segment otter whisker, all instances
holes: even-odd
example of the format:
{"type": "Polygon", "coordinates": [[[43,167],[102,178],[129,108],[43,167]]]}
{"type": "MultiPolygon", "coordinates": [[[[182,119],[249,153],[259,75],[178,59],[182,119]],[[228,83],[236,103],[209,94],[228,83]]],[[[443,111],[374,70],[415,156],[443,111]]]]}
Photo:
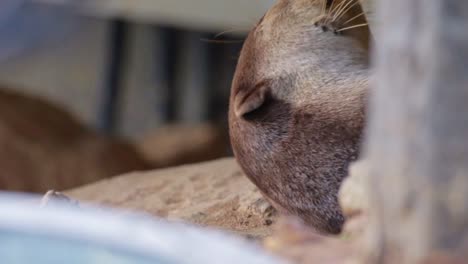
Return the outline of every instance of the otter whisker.
{"type": "Polygon", "coordinates": [[[342,28],[338,30],[335,31],[337,32],[341,32],[352,29],[361,27],[368,26],[368,23],[361,23],[363,24],[359,24],[343,28],[342,28]]]}
{"type": "Polygon", "coordinates": [[[327,22],[334,21],[333,16],[333,15],[336,11],[341,9],[342,6],[351,1],[351,2],[354,0],[346,0],[344,1],[343,1],[336,5],[336,6],[332,8],[330,6],[330,10],[327,15],[328,15],[326,22],[327,20],[327,22]]]}
{"type": "Polygon", "coordinates": [[[341,9],[349,3],[353,1],[354,0],[345,0],[343,1],[342,1],[332,9],[328,12],[328,16],[329,15],[326,21],[328,23],[333,22],[335,21],[334,17],[337,11],[341,10],[341,9]]]}
{"type": "Polygon", "coordinates": [[[220,37],[226,34],[237,32],[242,32],[246,30],[236,29],[230,29],[232,30],[227,30],[219,33],[214,36],[215,39],[220,37]]]}
{"type": "Polygon", "coordinates": [[[236,44],[244,42],[244,40],[220,40],[212,39],[200,38],[200,41],[203,42],[207,43],[222,44],[236,44]]]}
{"type": "Polygon", "coordinates": [[[352,0],[345,0],[341,2],[334,7],[332,8],[331,6],[328,13],[330,15],[330,19],[332,14],[333,14],[349,1],[354,1],[352,0]]]}
{"type": "Polygon", "coordinates": [[[362,16],[366,13],[363,12],[359,14],[344,22],[342,25],[345,25],[361,16],[362,16]]]}
{"type": "MultiPolygon", "coordinates": [[[[336,17],[336,15],[341,13],[341,11],[354,1],[356,0],[347,0],[342,2],[341,1],[342,5],[340,5],[340,7],[335,9],[334,11],[333,9],[333,17],[336,17]]],[[[335,19],[332,20],[335,21],[335,19]]]]}
{"type": "Polygon", "coordinates": [[[332,13],[328,12],[327,11],[327,7],[329,11],[330,10],[332,9],[335,2],[335,0],[325,0],[325,17],[324,21],[326,22],[331,18],[330,15],[332,13]]]}
{"type": "Polygon", "coordinates": [[[348,4],[356,0],[345,0],[343,1],[339,4],[332,10],[329,12],[334,13],[343,7],[343,6],[348,4]]]}
{"type": "Polygon", "coordinates": [[[355,1],[354,4],[351,5],[345,9],[344,9],[339,13],[335,15],[334,20],[334,21],[340,18],[344,15],[356,5],[360,3],[357,1],[355,1]]]}
{"type": "Polygon", "coordinates": [[[340,17],[344,10],[345,10],[351,5],[354,3],[356,3],[356,0],[350,0],[352,1],[347,1],[345,5],[344,5],[338,10],[333,14],[333,20],[335,21],[340,17]]]}
{"type": "Polygon", "coordinates": [[[323,19],[326,19],[327,17],[327,15],[325,14],[324,14],[317,16],[314,20],[314,24],[316,27],[319,26],[319,22],[323,19]]]}
{"type": "Polygon", "coordinates": [[[329,0],[322,0],[322,7],[320,15],[321,16],[325,14],[326,14],[327,2],[329,0]]]}

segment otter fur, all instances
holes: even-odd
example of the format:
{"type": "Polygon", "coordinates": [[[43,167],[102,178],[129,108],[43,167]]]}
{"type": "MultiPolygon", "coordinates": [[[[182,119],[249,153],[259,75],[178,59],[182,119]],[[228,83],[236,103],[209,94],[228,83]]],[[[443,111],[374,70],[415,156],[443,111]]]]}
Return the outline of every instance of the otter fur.
{"type": "Polygon", "coordinates": [[[229,120],[231,142],[235,156],[244,172],[279,212],[296,215],[319,232],[335,234],[340,232],[344,221],[337,197],[340,185],[348,171],[348,165],[358,157],[361,137],[365,121],[365,112],[368,87],[369,63],[368,43],[370,34],[358,0],[279,0],[250,32],[244,44],[237,66],[231,89],[229,120]]]}

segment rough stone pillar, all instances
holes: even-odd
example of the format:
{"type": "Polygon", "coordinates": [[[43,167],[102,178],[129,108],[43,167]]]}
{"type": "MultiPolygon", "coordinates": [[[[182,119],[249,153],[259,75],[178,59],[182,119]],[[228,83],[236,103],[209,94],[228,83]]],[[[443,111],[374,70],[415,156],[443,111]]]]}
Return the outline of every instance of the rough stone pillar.
{"type": "Polygon", "coordinates": [[[371,224],[373,233],[370,251],[376,263],[466,263],[468,254],[468,0],[378,0],[376,15],[379,19],[377,50],[375,54],[375,64],[377,71],[374,81],[373,97],[371,101],[369,132],[364,156],[370,161],[371,224]]]}

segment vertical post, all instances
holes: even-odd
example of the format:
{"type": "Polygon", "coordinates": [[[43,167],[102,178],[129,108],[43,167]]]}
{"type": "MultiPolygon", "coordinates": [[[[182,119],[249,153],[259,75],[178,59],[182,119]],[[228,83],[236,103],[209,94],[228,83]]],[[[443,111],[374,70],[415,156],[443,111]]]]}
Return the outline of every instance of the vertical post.
{"type": "Polygon", "coordinates": [[[371,251],[378,263],[466,263],[468,253],[468,0],[382,0],[378,2],[377,15],[382,21],[376,55],[377,76],[370,109],[369,136],[365,153],[370,162],[371,223],[374,231],[371,251]]]}
{"type": "Polygon", "coordinates": [[[158,99],[156,110],[162,117],[163,122],[168,123],[176,121],[177,115],[177,99],[178,95],[177,86],[177,69],[179,58],[179,49],[178,51],[179,44],[180,32],[179,30],[167,27],[155,26],[154,31],[155,42],[157,43],[154,58],[154,75],[155,83],[159,86],[156,87],[158,99]]]}
{"type": "Polygon", "coordinates": [[[204,34],[200,32],[185,32],[182,45],[180,67],[178,68],[180,75],[181,82],[177,83],[180,85],[181,95],[178,102],[180,109],[180,118],[182,122],[197,123],[206,121],[208,106],[208,83],[209,77],[212,73],[208,72],[208,58],[209,51],[206,43],[200,40],[204,38],[204,34]]]}
{"type": "Polygon", "coordinates": [[[117,124],[119,98],[121,91],[122,80],[124,73],[124,63],[126,47],[125,46],[127,38],[127,23],[121,20],[111,20],[110,25],[109,34],[104,69],[104,77],[102,89],[102,93],[99,104],[99,127],[105,132],[110,134],[114,132],[117,124]]]}

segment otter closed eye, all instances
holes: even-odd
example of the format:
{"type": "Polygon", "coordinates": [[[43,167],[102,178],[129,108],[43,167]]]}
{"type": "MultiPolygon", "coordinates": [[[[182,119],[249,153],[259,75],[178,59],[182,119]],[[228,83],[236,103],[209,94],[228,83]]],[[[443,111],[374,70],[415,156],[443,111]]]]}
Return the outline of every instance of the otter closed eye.
{"type": "Polygon", "coordinates": [[[231,141],[234,153],[243,171],[273,205],[283,212],[296,215],[321,232],[330,233],[340,232],[344,219],[337,200],[338,189],[348,170],[348,164],[358,156],[360,139],[364,124],[365,106],[368,83],[368,45],[369,33],[364,16],[357,0],[279,0],[266,14],[246,39],[237,67],[231,90],[229,121],[231,141]]]}

